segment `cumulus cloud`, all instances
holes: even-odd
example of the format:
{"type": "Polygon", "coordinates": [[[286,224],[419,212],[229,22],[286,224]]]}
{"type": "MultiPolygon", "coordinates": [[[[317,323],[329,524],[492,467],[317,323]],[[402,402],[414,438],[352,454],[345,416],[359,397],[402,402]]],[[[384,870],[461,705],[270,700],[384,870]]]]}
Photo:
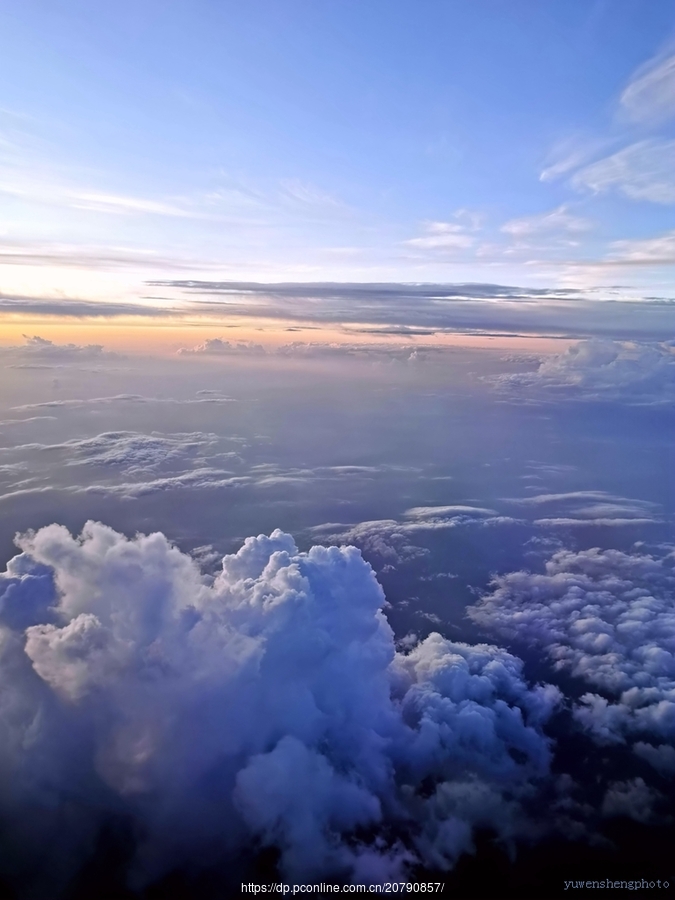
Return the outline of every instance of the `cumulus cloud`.
{"type": "Polygon", "coordinates": [[[524,389],[537,390],[542,397],[619,400],[623,403],[636,404],[671,403],[675,398],[675,355],[669,345],[629,343],[600,340],[587,340],[570,346],[564,353],[544,359],[535,371],[499,376],[493,380],[497,387],[509,393],[521,393],[524,389]]]}
{"type": "Polygon", "coordinates": [[[182,348],[177,351],[181,355],[204,355],[208,356],[255,355],[260,355],[265,353],[265,349],[262,345],[249,342],[232,342],[218,338],[208,339],[202,343],[192,348],[182,348]]]}
{"type": "Polygon", "coordinates": [[[595,549],[576,553],[562,549],[550,558],[543,574],[520,571],[495,578],[492,591],[467,612],[474,622],[503,636],[538,647],[546,653],[557,669],[566,671],[596,689],[584,694],[574,708],[575,720],[600,743],[621,743],[639,738],[634,751],[661,771],[669,770],[674,760],[666,745],[675,739],[675,612],[673,602],[675,553],[662,556],[595,549]]]}
{"type": "MultiPolygon", "coordinates": [[[[424,353],[411,344],[391,344],[387,345],[293,341],[283,345],[265,347],[251,342],[232,342],[215,337],[191,348],[180,348],[177,353],[184,357],[196,357],[227,358],[247,356],[274,360],[290,358],[295,359],[336,359],[340,360],[351,359],[376,362],[417,362],[443,352],[443,348],[425,348],[424,353]]],[[[350,333],[384,336],[398,336],[408,338],[416,335],[432,337],[437,332],[433,329],[416,329],[401,325],[381,326],[349,329],[350,333]]]]}
{"type": "Polygon", "coordinates": [[[5,776],[0,801],[4,815],[22,835],[21,860],[38,879],[46,870],[45,853],[78,864],[90,848],[85,839],[108,814],[121,812],[138,823],[140,838],[132,872],[138,883],[185,862],[207,864],[256,842],[279,848],[284,875],[303,880],[327,874],[358,878],[400,875],[411,861],[447,868],[472,845],[473,827],[490,827],[505,841],[528,828],[523,799],[549,770],[550,746],[541,729],[561,699],[552,685],[528,686],[520,659],[495,646],[455,643],[435,634],[397,654],[391,629],[381,610],[385,599],[372,570],[354,547],[320,547],[300,554],[290,536],[280,532],[247,539],[238,553],[224,557],[220,573],[208,578],[160,533],[128,539],[103,525],[89,522],[78,539],[56,524],[19,538],[22,553],[11,561],[0,583],[0,765],[5,776]],[[59,809],[67,797],[73,827],[63,830],[59,809]],[[375,842],[362,836],[376,825],[380,835],[375,842]],[[29,868],[38,851],[44,863],[37,870],[29,868]]]}
{"type": "Polygon", "coordinates": [[[72,343],[60,344],[36,335],[24,335],[24,345],[8,346],[1,349],[2,355],[20,355],[28,361],[56,362],[99,361],[105,359],[118,359],[119,355],[104,350],[102,345],[91,344],[87,345],[79,345],[72,343]]]}

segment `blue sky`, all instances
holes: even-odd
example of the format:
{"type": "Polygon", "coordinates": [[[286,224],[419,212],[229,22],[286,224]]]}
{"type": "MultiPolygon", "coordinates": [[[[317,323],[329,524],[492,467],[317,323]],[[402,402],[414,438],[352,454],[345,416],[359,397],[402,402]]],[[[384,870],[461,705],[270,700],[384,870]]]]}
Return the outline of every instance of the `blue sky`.
{"type": "Polygon", "coordinates": [[[628,294],[666,291],[675,251],[674,214],[675,10],[670,2],[423,2],[193,2],[28,2],[4,4],[0,16],[0,188],[2,201],[0,291],[26,295],[114,297],[139,295],[143,278],[179,268],[190,276],[272,280],[470,281],[544,285],[625,285],[628,294]]]}

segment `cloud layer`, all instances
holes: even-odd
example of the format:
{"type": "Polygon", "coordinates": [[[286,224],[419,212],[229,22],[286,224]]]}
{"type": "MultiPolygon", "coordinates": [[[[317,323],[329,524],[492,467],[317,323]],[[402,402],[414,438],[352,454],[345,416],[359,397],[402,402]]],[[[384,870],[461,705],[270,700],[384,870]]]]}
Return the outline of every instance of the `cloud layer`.
{"type": "Polygon", "coordinates": [[[673,768],[672,742],[675,738],[675,613],[672,600],[675,581],[673,552],[660,557],[637,553],[595,549],[576,552],[564,550],[552,555],[543,574],[520,571],[496,578],[492,591],[467,612],[474,622],[504,637],[542,649],[558,669],[566,671],[594,689],[583,694],[574,711],[575,719],[601,743],[619,743],[639,739],[633,750],[659,770],[673,768]]]}

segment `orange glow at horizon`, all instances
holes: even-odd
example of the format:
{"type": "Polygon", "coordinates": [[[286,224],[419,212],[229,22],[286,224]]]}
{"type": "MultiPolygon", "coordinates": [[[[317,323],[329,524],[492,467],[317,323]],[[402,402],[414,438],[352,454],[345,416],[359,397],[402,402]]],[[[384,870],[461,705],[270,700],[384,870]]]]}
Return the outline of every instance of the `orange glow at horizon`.
{"type": "Polygon", "coordinates": [[[30,316],[0,315],[0,346],[22,346],[25,336],[36,335],[59,344],[101,344],[105,349],[134,354],[153,355],[172,355],[180,348],[191,347],[216,338],[233,342],[253,342],[270,348],[298,341],[303,343],[364,345],[386,347],[405,346],[506,350],[551,353],[560,352],[575,341],[566,338],[544,337],[536,335],[498,335],[463,333],[431,333],[427,335],[385,334],[357,331],[357,324],[346,327],[284,322],[249,318],[218,320],[199,318],[159,317],[155,318],[123,317],[112,319],[30,316]]]}

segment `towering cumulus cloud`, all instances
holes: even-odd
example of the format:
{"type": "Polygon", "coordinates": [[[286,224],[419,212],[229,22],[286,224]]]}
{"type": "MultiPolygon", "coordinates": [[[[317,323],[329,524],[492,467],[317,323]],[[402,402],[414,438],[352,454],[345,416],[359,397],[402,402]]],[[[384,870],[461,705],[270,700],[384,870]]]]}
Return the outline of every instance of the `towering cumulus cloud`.
{"type": "Polygon", "coordinates": [[[291,537],[280,532],[247,539],[237,554],[224,557],[221,573],[211,579],[160,533],[128,539],[102,524],[89,522],[78,539],[56,524],[18,539],[23,553],[12,560],[0,584],[0,727],[3,812],[22,852],[12,855],[13,877],[25,877],[38,854],[65,878],[86,857],[97,828],[113,814],[130,818],[139,837],[130,877],[140,883],[184,864],[206,865],[255,846],[276,846],[285,876],[306,880],[327,875],[365,880],[403,873],[414,861],[447,868],[471,845],[473,827],[490,827],[506,841],[528,828],[524,799],[547,770],[550,750],[541,728],[560,700],[556,687],[526,685],[519,659],[494,646],[451,643],[435,633],[404,655],[396,653],[391,629],[382,612],[384,596],[372,570],[354,547],[319,547],[300,554],[291,537]]]}
{"type": "Polygon", "coordinates": [[[504,636],[542,647],[557,666],[588,683],[595,690],[584,694],[574,710],[575,719],[599,742],[608,744],[636,740],[633,750],[660,771],[675,771],[675,620],[673,602],[675,554],[671,552],[658,557],[646,554],[594,549],[580,552],[560,551],[547,563],[544,575],[519,571],[496,579],[493,591],[468,612],[474,621],[504,636]]]}

